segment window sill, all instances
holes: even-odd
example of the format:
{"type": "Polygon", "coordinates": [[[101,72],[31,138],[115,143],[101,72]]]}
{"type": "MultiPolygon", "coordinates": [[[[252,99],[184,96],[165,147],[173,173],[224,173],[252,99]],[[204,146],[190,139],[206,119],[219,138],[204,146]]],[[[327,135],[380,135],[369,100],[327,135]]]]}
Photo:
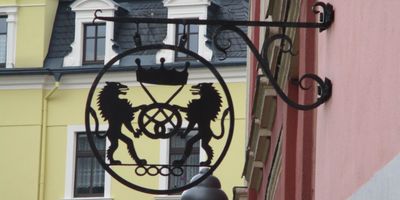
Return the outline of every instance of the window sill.
{"type": "Polygon", "coordinates": [[[154,200],[179,200],[181,199],[181,195],[161,195],[157,196],[154,196],[154,200]]]}
{"type": "Polygon", "coordinates": [[[65,198],[61,200],[113,200],[113,198],[107,197],[77,197],[75,198],[65,198]]]}

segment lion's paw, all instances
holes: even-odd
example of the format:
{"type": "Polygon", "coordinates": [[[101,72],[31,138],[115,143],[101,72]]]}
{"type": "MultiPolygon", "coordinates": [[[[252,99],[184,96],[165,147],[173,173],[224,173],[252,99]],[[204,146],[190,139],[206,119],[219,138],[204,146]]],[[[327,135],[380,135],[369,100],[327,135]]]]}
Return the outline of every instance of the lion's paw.
{"type": "Polygon", "coordinates": [[[180,166],[184,164],[184,161],[182,160],[176,160],[174,161],[173,162],[173,166],[180,166]]]}
{"type": "Polygon", "coordinates": [[[137,162],[136,163],[140,166],[146,165],[147,163],[148,162],[144,159],[139,159],[135,161],[137,162]]]}

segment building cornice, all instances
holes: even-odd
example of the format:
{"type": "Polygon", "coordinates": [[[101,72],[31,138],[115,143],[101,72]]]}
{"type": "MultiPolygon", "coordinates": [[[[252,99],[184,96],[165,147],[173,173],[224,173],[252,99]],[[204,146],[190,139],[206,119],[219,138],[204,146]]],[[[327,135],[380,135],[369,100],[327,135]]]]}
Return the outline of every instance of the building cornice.
{"type": "MultiPolygon", "coordinates": [[[[67,68],[48,70],[42,68],[38,69],[18,69],[0,70],[0,90],[34,89],[49,89],[53,87],[55,81],[59,78],[61,89],[71,89],[90,88],[91,85],[97,74],[102,68],[94,67],[96,68],[67,68]]],[[[122,82],[130,86],[139,86],[139,83],[134,79],[136,67],[116,67],[111,69],[106,75],[108,79],[122,82]]],[[[246,78],[245,69],[245,64],[238,66],[221,66],[217,69],[226,82],[230,83],[235,82],[245,82],[246,78]]],[[[200,82],[215,82],[216,78],[210,77],[210,71],[206,68],[195,67],[188,70],[191,77],[188,84],[200,82]]]]}

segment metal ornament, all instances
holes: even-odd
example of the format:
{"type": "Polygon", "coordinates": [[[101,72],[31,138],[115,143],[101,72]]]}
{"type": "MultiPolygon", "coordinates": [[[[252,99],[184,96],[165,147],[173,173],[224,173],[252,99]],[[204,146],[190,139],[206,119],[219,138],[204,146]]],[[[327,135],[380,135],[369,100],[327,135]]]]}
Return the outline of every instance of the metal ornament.
{"type": "Polygon", "coordinates": [[[126,51],[111,59],[98,74],[91,87],[86,104],[85,119],[86,131],[90,145],[97,159],[105,170],[114,178],[123,184],[135,190],[153,194],[171,194],[184,191],[198,184],[213,173],[220,164],[228,151],[233,135],[234,125],[234,117],[233,102],[227,86],[220,74],[212,64],[196,53],[184,48],[184,46],[178,46],[159,44],[140,46],[126,51]],[[140,58],[135,60],[137,66],[136,79],[150,100],[150,104],[135,105],[123,96],[127,94],[129,87],[119,82],[105,82],[105,86],[95,96],[95,91],[104,75],[115,62],[126,56],[145,50],[160,50],[167,49],[187,54],[197,60],[211,71],[222,90],[221,94],[212,83],[197,83],[189,88],[194,98],[189,98],[186,105],[179,105],[172,102],[187,84],[189,73],[190,63],[186,62],[182,70],[168,69],[164,66],[165,58],[160,59],[160,68],[145,69],[141,64],[140,58]],[[197,134],[189,138],[186,144],[184,153],[180,159],[176,160],[171,164],[159,164],[149,163],[145,158],[138,155],[133,142],[143,137],[155,140],[170,138],[175,135],[185,138],[196,127],[197,134]],[[179,188],[164,190],[143,187],[137,183],[133,183],[113,170],[114,166],[132,167],[132,175],[141,176],[182,176],[186,167],[205,167],[210,168],[208,172],[203,174],[199,179],[179,188]],[[146,84],[165,86],[176,86],[177,88],[165,102],[157,100],[146,84]],[[190,155],[194,144],[201,141],[201,148],[206,152],[207,159],[196,165],[187,165],[186,161],[190,155]],[[106,159],[100,155],[94,142],[94,137],[106,137],[111,144],[106,153],[106,159]],[[119,148],[129,153],[133,163],[124,163],[115,159],[114,153],[119,148]],[[213,140],[227,140],[219,156],[214,159],[213,147],[209,143],[213,140]],[[108,129],[104,135],[99,132],[99,117],[95,109],[98,109],[101,118],[108,122],[108,129]],[[221,121],[219,134],[210,128],[211,124],[219,117],[221,121]],[[129,137],[122,131],[124,126],[134,137],[129,137]],[[187,127],[181,132],[183,120],[187,121],[187,127]],[[138,121],[136,129],[132,124],[135,119],[138,121]],[[119,145],[121,141],[123,145],[119,145]]]}
{"type": "MultiPolygon", "coordinates": [[[[212,41],[216,49],[223,53],[220,59],[223,60],[227,57],[227,51],[230,47],[230,40],[223,43],[220,42],[219,37],[223,31],[232,31],[240,36],[247,45],[259,63],[263,73],[269,80],[269,82],[276,91],[279,97],[290,106],[299,110],[311,110],[328,101],[332,93],[332,84],[329,78],[322,79],[318,76],[314,74],[306,74],[301,77],[298,82],[299,87],[304,90],[310,89],[310,87],[305,86],[303,82],[307,79],[316,82],[319,92],[319,97],[315,102],[308,104],[300,104],[290,99],[276,81],[270,69],[268,58],[262,56],[249,38],[246,33],[241,30],[238,26],[259,27],[304,28],[318,28],[321,32],[327,30],[332,24],[334,20],[334,12],[332,4],[321,2],[316,2],[312,8],[312,12],[319,15],[319,22],[293,22],[251,21],[217,20],[183,19],[146,18],[126,17],[103,17],[97,16],[97,12],[102,12],[99,10],[96,11],[94,20],[100,20],[111,21],[121,23],[130,23],[165,24],[186,25],[190,24],[205,25],[212,25],[219,26],[212,37],[212,41]]],[[[283,33],[276,34],[267,39],[265,47],[268,48],[275,40],[282,40],[281,51],[283,53],[289,53],[293,56],[293,44],[292,39],[288,36],[283,33]]],[[[180,44],[186,42],[186,35],[184,34],[180,40],[180,44]]]]}
{"type": "MultiPolygon", "coordinates": [[[[224,159],[232,140],[234,127],[234,113],[232,99],[226,83],[213,65],[208,61],[196,53],[184,48],[188,38],[184,31],[177,45],[156,44],[143,46],[140,34],[136,32],[134,36],[135,48],[126,51],[111,59],[98,74],[91,86],[87,100],[85,114],[85,122],[89,143],[97,159],[103,167],[110,175],[123,184],[133,189],[147,193],[156,194],[170,194],[177,193],[197,185],[211,175],[224,159]],[[187,105],[178,105],[172,102],[186,86],[189,75],[190,63],[184,63],[183,70],[167,69],[164,58],[160,60],[160,67],[153,69],[147,69],[141,65],[141,59],[134,60],[137,66],[136,79],[145,93],[151,100],[150,104],[137,104],[123,97],[128,92],[128,87],[122,83],[108,81],[96,97],[95,91],[104,75],[114,63],[126,56],[147,50],[162,50],[164,49],[182,53],[192,57],[208,68],[218,82],[222,89],[222,93],[211,83],[199,83],[191,87],[191,92],[195,97],[187,100],[187,105]],[[193,129],[197,125],[197,134],[191,137],[186,144],[184,156],[170,164],[161,164],[151,163],[136,152],[134,141],[144,137],[154,140],[168,139],[175,135],[186,137],[193,129]],[[206,167],[211,168],[195,180],[182,187],[165,190],[145,187],[131,181],[116,172],[111,168],[115,166],[132,168],[132,176],[182,176],[185,167],[206,167]],[[201,140],[201,148],[207,153],[207,159],[198,165],[187,165],[186,161],[190,155],[194,144],[201,140]],[[157,100],[148,87],[147,84],[163,86],[174,86],[177,88],[166,101],[157,100]],[[95,137],[105,137],[110,141],[110,146],[106,153],[107,160],[100,155],[93,141],[95,137]],[[120,147],[118,142],[124,142],[122,149],[128,153],[134,163],[124,163],[114,158],[114,153],[120,147]],[[209,143],[213,140],[227,140],[219,156],[214,159],[213,148],[209,143]],[[96,111],[98,109],[102,119],[108,122],[108,131],[104,134],[99,133],[99,117],[96,111]],[[221,132],[217,135],[211,128],[211,124],[217,117],[221,119],[220,128],[221,132]],[[133,134],[133,137],[129,137],[122,131],[123,127],[133,134]],[[186,120],[188,125],[184,131],[180,131],[184,120],[186,120]],[[136,127],[132,125],[134,120],[138,121],[136,127]],[[225,127],[225,120],[229,126],[225,127]]],[[[330,27],[334,19],[334,9],[329,3],[316,2],[312,10],[316,14],[320,14],[320,22],[289,22],[245,21],[183,19],[142,18],[122,17],[99,17],[96,10],[94,20],[101,20],[122,23],[136,23],[138,30],[141,23],[173,24],[178,25],[214,25],[219,26],[212,37],[212,41],[216,49],[222,53],[221,60],[227,58],[227,51],[230,47],[230,41],[221,42],[221,33],[225,31],[232,31],[241,37],[257,60],[264,74],[268,79],[280,98],[290,106],[300,110],[312,110],[330,99],[332,91],[332,83],[328,78],[322,79],[314,74],[305,74],[297,81],[300,89],[307,90],[311,88],[303,83],[305,79],[315,81],[318,86],[319,96],[314,103],[306,104],[299,104],[288,97],[275,79],[270,69],[268,58],[262,56],[247,35],[238,26],[270,27],[317,28],[322,32],[330,27]],[[316,9],[320,8],[321,12],[316,9]]],[[[293,43],[291,38],[283,33],[274,35],[267,39],[264,47],[268,48],[274,41],[281,40],[281,52],[293,54],[293,43]]]]}

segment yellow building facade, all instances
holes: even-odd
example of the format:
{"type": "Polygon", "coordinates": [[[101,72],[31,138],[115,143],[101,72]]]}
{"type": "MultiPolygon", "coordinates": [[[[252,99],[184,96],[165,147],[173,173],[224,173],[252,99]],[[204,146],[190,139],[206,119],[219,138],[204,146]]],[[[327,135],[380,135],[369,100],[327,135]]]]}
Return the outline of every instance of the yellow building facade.
{"type": "MultiPolygon", "coordinates": [[[[52,67],[52,62],[46,62],[52,58],[51,53],[56,45],[55,38],[57,34],[55,28],[59,19],[60,5],[64,4],[73,9],[89,2],[93,6],[103,3],[115,3],[116,7],[129,10],[129,5],[117,1],[103,0],[72,1],[68,0],[6,0],[0,2],[0,16],[7,16],[7,38],[13,38],[11,42],[7,41],[6,65],[0,69],[0,170],[0,199],[15,200],[93,199],[106,200],[110,199],[119,200],[131,199],[140,200],[156,200],[180,198],[176,196],[158,196],[138,192],[123,185],[106,174],[105,176],[104,195],[100,197],[74,197],[76,157],[76,133],[85,132],[84,119],[85,106],[90,86],[102,65],[96,66],[70,66],[52,67]]],[[[231,146],[224,160],[214,174],[220,179],[222,187],[231,200],[233,187],[244,185],[244,181],[241,176],[244,162],[245,141],[246,75],[245,62],[232,61],[227,64],[216,64],[218,70],[224,78],[232,95],[235,112],[235,130],[231,146]]],[[[104,85],[105,81],[118,81],[129,86],[130,89],[126,97],[134,104],[149,101],[139,84],[134,81],[135,74],[133,70],[117,71],[108,74],[100,85],[104,85]]],[[[160,140],[143,139],[134,143],[139,154],[150,161],[156,162],[165,159],[165,144],[160,140]]],[[[200,82],[214,82],[215,87],[220,88],[218,83],[206,68],[196,67],[189,70],[189,77],[194,80],[184,87],[180,96],[174,102],[184,105],[191,99],[190,86],[200,82]]],[[[167,180],[157,177],[136,178],[132,180],[150,188],[164,188],[167,180]]],[[[151,91],[162,99],[168,98],[168,90],[160,86],[150,86],[151,91]]],[[[116,157],[125,161],[130,158],[124,150],[125,146],[121,145],[121,150],[117,150],[116,157]]],[[[211,142],[215,149],[216,159],[223,146],[223,142],[215,142],[211,142]]],[[[72,51],[62,57],[65,64],[67,59],[75,50],[77,36],[72,44],[72,51]]],[[[107,122],[102,120],[100,130],[107,130],[107,122]]],[[[165,51],[157,54],[165,57],[165,51]]],[[[212,126],[217,126],[219,119],[212,126]]],[[[159,5],[162,1],[154,1],[159,5]]],[[[121,52],[115,51],[115,55],[121,52]]],[[[77,19],[79,14],[75,13],[77,19]]]]}

